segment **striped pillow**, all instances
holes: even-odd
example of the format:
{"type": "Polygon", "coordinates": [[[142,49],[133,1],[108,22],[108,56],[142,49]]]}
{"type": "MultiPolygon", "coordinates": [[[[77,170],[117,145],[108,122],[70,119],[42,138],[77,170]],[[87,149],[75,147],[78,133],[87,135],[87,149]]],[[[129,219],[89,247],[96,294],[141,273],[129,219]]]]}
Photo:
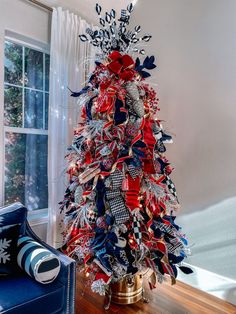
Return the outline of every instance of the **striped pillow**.
{"type": "Polygon", "coordinates": [[[17,261],[18,265],[29,275],[39,282],[45,284],[49,283],[55,280],[60,270],[60,261],[58,257],[46,248],[37,242],[32,238],[27,236],[23,236],[19,238],[17,245],[18,247],[18,252],[17,261]]]}

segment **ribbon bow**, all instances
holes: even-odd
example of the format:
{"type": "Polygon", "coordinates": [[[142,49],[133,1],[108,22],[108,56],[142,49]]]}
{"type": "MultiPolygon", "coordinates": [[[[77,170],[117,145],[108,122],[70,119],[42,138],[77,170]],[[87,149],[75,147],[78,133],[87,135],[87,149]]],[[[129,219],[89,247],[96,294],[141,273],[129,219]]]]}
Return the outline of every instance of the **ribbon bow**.
{"type": "Polygon", "coordinates": [[[115,74],[121,79],[125,80],[126,81],[130,81],[133,77],[135,73],[134,69],[135,63],[133,59],[128,55],[123,55],[121,54],[117,51],[113,51],[108,57],[110,61],[107,66],[110,71],[111,72],[115,74]]]}

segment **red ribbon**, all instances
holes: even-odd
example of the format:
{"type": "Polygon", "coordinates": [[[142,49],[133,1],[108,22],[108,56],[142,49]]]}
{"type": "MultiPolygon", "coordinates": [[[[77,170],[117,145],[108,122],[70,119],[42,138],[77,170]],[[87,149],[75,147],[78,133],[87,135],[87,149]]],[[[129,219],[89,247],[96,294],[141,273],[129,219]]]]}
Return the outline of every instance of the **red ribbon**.
{"type": "Polygon", "coordinates": [[[71,232],[71,237],[72,237],[68,242],[66,246],[68,247],[62,251],[65,253],[69,256],[73,255],[74,251],[78,245],[84,247],[88,244],[90,239],[94,237],[94,232],[91,232],[87,229],[77,228],[73,228],[73,229],[71,232]]]}
{"type": "Polygon", "coordinates": [[[153,122],[147,117],[144,122],[144,125],[142,130],[143,134],[143,140],[149,149],[152,156],[153,156],[153,151],[155,143],[156,145],[156,140],[154,136],[153,135],[152,126],[153,122]]]}
{"type": "Polygon", "coordinates": [[[140,203],[139,199],[139,195],[140,187],[141,177],[137,176],[137,177],[133,179],[130,174],[128,174],[126,175],[127,183],[127,191],[125,195],[126,205],[131,211],[135,209],[135,208],[139,208],[140,203]]]}
{"type": "Polygon", "coordinates": [[[107,66],[110,71],[111,72],[117,75],[119,78],[124,80],[127,81],[131,80],[134,76],[135,74],[134,67],[135,63],[133,59],[128,55],[125,54],[125,55],[120,54],[118,51],[113,51],[108,57],[111,61],[107,66]]]}
{"type": "Polygon", "coordinates": [[[106,283],[108,283],[111,277],[112,276],[109,276],[104,273],[98,272],[97,274],[96,272],[95,280],[97,280],[101,279],[106,283]]]}

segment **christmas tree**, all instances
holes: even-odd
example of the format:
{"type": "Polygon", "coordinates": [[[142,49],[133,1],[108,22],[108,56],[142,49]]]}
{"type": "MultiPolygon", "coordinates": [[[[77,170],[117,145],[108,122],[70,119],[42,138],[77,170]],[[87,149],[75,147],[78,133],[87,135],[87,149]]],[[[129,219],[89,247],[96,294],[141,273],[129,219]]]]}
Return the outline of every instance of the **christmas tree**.
{"type": "Polygon", "coordinates": [[[68,149],[67,159],[68,163],[69,185],[66,190],[64,199],[61,203],[61,210],[65,212],[64,252],[76,260],[79,268],[84,269],[90,280],[92,290],[103,295],[110,283],[119,281],[126,276],[132,276],[148,268],[153,271],[150,287],[154,289],[156,281],[162,282],[165,275],[170,276],[173,284],[179,270],[189,274],[192,270],[182,264],[188,253],[187,241],[175,221],[175,211],[179,206],[175,186],[170,177],[172,168],[165,155],[165,144],[172,142],[171,136],[165,132],[158,114],[158,100],[155,90],[144,81],[150,76],[150,71],[156,67],[154,56],[133,59],[134,53],[145,55],[145,50],[139,47],[142,42],[148,42],[152,35],[144,35],[139,38],[141,27],[137,25],[132,32],[127,30],[133,5],[129,5],[126,10],[122,10],[120,17],[117,21],[115,9],[101,17],[101,6],[97,4],[96,9],[102,28],[97,30],[87,29],[85,34],[80,35],[81,41],[88,41],[100,50],[95,69],[84,88],[79,92],[73,92],[72,97],[78,97],[78,103],[81,107],[81,117],[80,122],[74,133],[73,143],[68,149]]]}

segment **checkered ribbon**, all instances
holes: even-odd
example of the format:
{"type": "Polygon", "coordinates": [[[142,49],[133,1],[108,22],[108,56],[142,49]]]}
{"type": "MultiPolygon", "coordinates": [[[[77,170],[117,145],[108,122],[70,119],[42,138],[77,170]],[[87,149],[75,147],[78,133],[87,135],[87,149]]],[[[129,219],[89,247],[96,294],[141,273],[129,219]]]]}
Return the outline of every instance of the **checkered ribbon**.
{"type": "Polygon", "coordinates": [[[110,178],[112,182],[112,188],[113,192],[115,190],[121,190],[122,186],[122,182],[124,178],[123,174],[120,170],[116,169],[110,176],[110,178]]]}
{"type": "Polygon", "coordinates": [[[176,190],[175,186],[173,182],[168,175],[167,177],[166,175],[166,178],[163,182],[167,185],[168,189],[170,192],[176,199],[178,201],[177,193],[176,190]]]}
{"type": "Polygon", "coordinates": [[[110,200],[121,196],[121,194],[120,190],[117,190],[113,191],[106,191],[106,196],[107,200],[110,200]]]}
{"type": "Polygon", "coordinates": [[[142,174],[142,172],[140,168],[137,168],[132,165],[129,165],[128,168],[129,173],[132,178],[135,179],[136,177],[140,177],[142,174]]]}
{"type": "Polygon", "coordinates": [[[142,235],[140,225],[140,223],[137,216],[135,215],[133,215],[133,232],[134,238],[136,242],[139,245],[137,246],[141,246],[142,240],[142,235]]]}
{"type": "Polygon", "coordinates": [[[96,221],[97,216],[96,212],[92,211],[94,210],[90,210],[88,211],[86,217],[87,215],[87,219],[89,223],[95,223],[96,221]]]}
{"type": "Polygon", "coordinates": [[[130,217],[129,211],[128,210],[125,205],[124,199],[121,195],[121,191],[123,178],[123,173],[117,169],[107,178],[109,182],[108,186],[110,187],[106,189],[106,198],[108,202],[111,212],[115,220],[116,224],[121,224],[127,221],[130,217]]]}
{"type": "Polygon", "coordinates": [[[177,249],[180,250],[184,249],[184,246],[182,242],[181,242],[176,238],[172,240],[171,241],[170,243],[166,243],[167,249],[168,249],[168,253],[172,253],[173,254],[175,253],[177,249]]]}
{"type": "Polygon", "coordinates": [[[174,233],[172,228],[171,225],[167,225],[162,223],[157,223],[157,227],[162,231],[170,234],[173,235],[174,233]]]}

